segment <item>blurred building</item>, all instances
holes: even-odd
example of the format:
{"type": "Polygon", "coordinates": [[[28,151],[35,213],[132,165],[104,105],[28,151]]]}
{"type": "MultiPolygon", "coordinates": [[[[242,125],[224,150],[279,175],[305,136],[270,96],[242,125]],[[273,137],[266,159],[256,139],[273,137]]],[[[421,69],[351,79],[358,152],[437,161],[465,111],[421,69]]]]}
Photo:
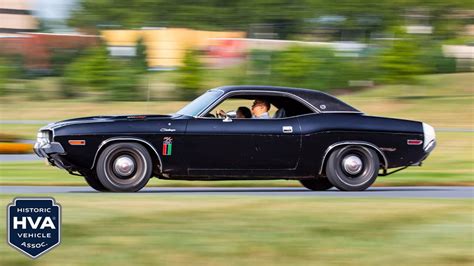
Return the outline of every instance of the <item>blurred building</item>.
{"type": "Polygon", "coordinates": [[[223,67],[240,62],[251,50],[283,50],[295,45],[302,46],[321,47],[333,49],[336,55],[336,56],[347,57],[359,57],[360,55],[368,46],[367,44],[355,42],[315,42],[286,40],[262,39],[249,38],[214,38],[209,41],[210,45],[208,49],[209,53],[208,53],[212,60],[208,60],[213,65],[223,67]]]}
{"type": "Polygon", "coordinates": [[[0,36],[0,55],[13,56],[19,56],[24,63],[24,67],[30,70],[41,71],[46,72],[50,70],[52,62],[52,58],[56,52],[63,52],[66,50],[79,50],[99,44],[99,36],[90,35],[70,34],[31,33],[19,33],[11,36],[0,36]]]}
{"type": "Polygon", "coordinates": [[[27,70],[43,71],[48,72],[51,67],[51,59],[55,51],[69,49],[80,49],[97,44],[99,40],[98,36],[94,36],[74,34],[61,34],[35,33],[38,27],[38,21],[33,15],[29,0],[0,0],[0,55],[14,57],[17,62],[21,61],[27,70]]]}
{"type": "Polygon", "coordinates": [[[33,31],[37,29],[38,24],[37,20],[33,17],[31,8],[28,0],[0,0],[0,36],[6,36],[20,32],[24,32],[33,31]]]}
{"type": "Polygon", "coordinates": [[[474,71],[474,46],[470,45],[443,45],[443,52],[445,57],[451,57],[456,59],[456,67],[458,71],[474,71]]]}
{"type": "Polygon", "coordinates": [[[146,46],[147,59],[150,69],[173,69],[181,65],[182,60],[187,49],[199,49],[206,50],[212,43],[213,39],[220,38],[241,38],[245,37],[245,32],[204,31],[182,28],[145,28],[137,30],[105,30],[101,32],[102,37],[105,41],[112,56],[134,56],[137,42],[141,38],[146,46]]]}

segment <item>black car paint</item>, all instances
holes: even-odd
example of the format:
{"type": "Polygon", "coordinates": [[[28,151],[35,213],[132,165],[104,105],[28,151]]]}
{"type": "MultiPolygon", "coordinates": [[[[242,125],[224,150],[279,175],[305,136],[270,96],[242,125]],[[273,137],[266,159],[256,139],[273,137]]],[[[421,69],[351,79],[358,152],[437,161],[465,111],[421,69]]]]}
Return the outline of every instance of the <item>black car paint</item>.
{"type": "MultiPolygon", "coordinates": [[[[354,141],[374,145],[388,163],[383,168],[392,168],[416,164],[425,158],[426,154],[421,145],[413,146],[407,145],[407,139],[423,139],[423,123],[414,121],[368,116],[330,96],[316,91],[267,87],[261,87],[260,90],[273,90],[302,97],[313,105],[319,104],[315,113],[280,119],[259,120],[255,119],[234,119],[230,123],[220,119],[177,115],[109,116],[89,117],[62,121],[46,126],[41,130],[51,130],[54,134],[52,141],[60,144],[65,149],[65,154],[55,154],[56,161],[60,160],[67,170],[82,172],[94,168],[97,157],[103,147],[115,141],[141,141],[155,158],[155,174],[161,178],[180,179],[222,179],[299,178],[314,176],[320,173],[328,148],[337,143],[354,141]],[[171,138],[173,146],[172,155],[163,155],[161,151],[165,138],[171,138]],[[70,145],[67,141],[76,139],[85,140],[85,145],[70,145]],[[284,133],[281,128],[291,126],[293,133],[284,133]],[[329,102],[321,102],[319,95],[329,102]],[[326,111],[320,110],[323,106],[326,111]]],[[[243,87],[224,87],[224,94],[237,91],[243,87]]],[[[52,157],[49,162],[55,163],[52,157]]]]}

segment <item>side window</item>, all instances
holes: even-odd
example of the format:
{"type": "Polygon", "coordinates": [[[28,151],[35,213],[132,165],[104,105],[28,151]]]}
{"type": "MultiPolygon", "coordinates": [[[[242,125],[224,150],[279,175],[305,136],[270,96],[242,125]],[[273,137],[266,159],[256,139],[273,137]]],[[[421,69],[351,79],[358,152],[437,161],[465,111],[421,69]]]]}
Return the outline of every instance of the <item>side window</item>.
{"type": "Polygon", "coordinates": [[[229,117],[233,119],[236,118],[252,118],[252,115],[261,114],[263,119],[279,119],[297,116],[304,114],[314,113],[311,109],[304,104],[288,96],[272,95],[258,95],[254,94],[248,95],[243,94],[241,95],[235,95],[226,99],[220,103],[204,116],[208,118],[220,118],[229,117]]]}
{"type": "Polygon", "coordinates": [[[292,98],[288,97],[276,97],[273,101],[272,103],[277,107],[275,111],[275,115],[271,117],[278,119],[285,118],[286,118],[307,114],[313,113],[315,112],[302,103],[292,98]]]}

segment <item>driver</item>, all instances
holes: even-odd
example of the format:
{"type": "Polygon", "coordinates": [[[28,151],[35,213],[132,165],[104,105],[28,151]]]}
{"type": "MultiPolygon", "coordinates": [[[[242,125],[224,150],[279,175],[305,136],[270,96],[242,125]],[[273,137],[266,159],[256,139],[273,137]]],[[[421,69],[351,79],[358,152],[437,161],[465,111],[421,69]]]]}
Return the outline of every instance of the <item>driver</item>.
{"type": "Polygon", "coordinates": [[[269,119],[271,118],[268,113],[268,112],[270,109],[270,104],[267,100],[259,98],[256,98],[251,108],[252,114],[254,119],[269,119]]]}

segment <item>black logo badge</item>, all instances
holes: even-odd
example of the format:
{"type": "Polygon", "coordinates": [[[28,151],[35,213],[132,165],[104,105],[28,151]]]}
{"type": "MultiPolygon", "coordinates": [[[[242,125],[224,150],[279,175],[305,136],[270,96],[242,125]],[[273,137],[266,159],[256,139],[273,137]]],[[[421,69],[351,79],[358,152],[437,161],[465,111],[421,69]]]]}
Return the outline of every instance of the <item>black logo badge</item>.
{"type": "Polygon", "coordinates": [[[7,219],[8,243],[13,247],[19,250],[32,258],[36,258],[60,244],[61,209],[60,205],[56,203],[53,198],[15,198],[13,202],[7,206],[7,219]]]}

